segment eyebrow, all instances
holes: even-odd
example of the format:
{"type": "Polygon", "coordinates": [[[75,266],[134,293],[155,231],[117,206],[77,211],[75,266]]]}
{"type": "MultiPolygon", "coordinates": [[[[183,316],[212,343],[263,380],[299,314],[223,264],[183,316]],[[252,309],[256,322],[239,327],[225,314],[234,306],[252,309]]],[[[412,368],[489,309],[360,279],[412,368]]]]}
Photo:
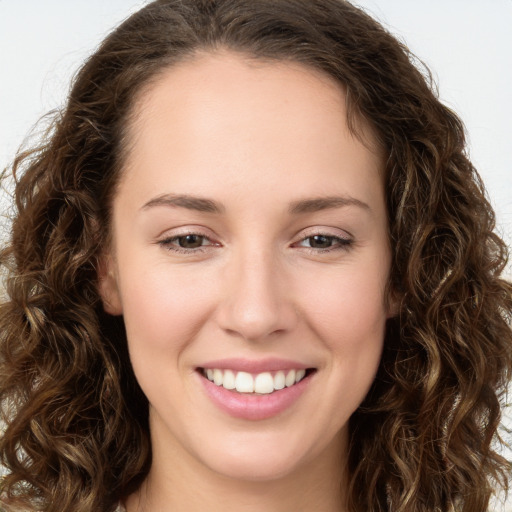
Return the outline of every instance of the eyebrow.
{"type": "Polygon", "coordinates": [[[297,214],[310,213],[323,210],[351,206],[355,206],[371,212],[370,206],[366,203],[358,199],[347,196],[329,196],[325,197],[321,197],[301,200],[291,203],[289,210],[291,214],[297,214]]]}
{"type": "Polygon", "coordinates": [[[224,207],[220,204],[210,199],[187,195],[164,194],[152,199],[143,205],[142,210],[145,210],[154,207],[162,206],[169,207],[178,207],[201,212],[219,214],[224,212],[224,207]]]}
{"type": "MultiPolygon", "coordinates": [[[[163,194],[152,199],[143,205],[142,210],[160,206],[185,208],[191,210],[207,213],[220,214],[226,212],[223,205],[213,200],[189,195],[163,194]]],[[[355,206],[371,212],[371,209],[368,204],[358,199],[347,196],[329,196],[327,197],[321,197],[305,199],[292,202],[289,208],[289,213],[295,215],[307,213],[311,213],[324,210],[350,206],[355,206]]]]}

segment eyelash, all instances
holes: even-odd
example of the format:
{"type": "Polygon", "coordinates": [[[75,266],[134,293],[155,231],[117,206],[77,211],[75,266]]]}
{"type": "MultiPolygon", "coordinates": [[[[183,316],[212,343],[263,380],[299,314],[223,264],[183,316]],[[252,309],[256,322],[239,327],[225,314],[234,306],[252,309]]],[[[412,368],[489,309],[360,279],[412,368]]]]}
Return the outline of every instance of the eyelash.
{"type": "MultiPolygon", "coordinates": [[[[198,232],[190,232],[163,239],[157,242],[159,246],[163,246],[166,250],[180,254],[195,254],[204,252],[207,248],[220,245],[211,240],[208,236],[198,232]],[[200,238],[204,241],[208,241],[210,243],[194,248],[183,248],[176,244],[182,239],[193,236],[200,238]]],[[[316,232],[302,238],[299,242],[295,243],[291,246],[300,247],[313,254],[323,253],[327,253],[335,251],[348,251],[353,243],[352,239],[319,232],[316,232]],[[308,240],[310,241],[316,237],[321,237],[330,241],[331,245],[326,248],[316,248],[299,245],[308,240]]]]}
{"type": "Polygon", "coordinates": [[[314,254],[323,253],[327,253],[335,251],[348,251],[353,243],[353,240],[350,238],[341,237],[321,232],[317,232],[302,238],[299,242],[293,245],[297,245],[314,238],[319,237],[327,239],[331,242],[330,246],[326,248],[317,248],[307,247],[301,246],[305,249],[314,254]]]}
{"type": "Polygon", "coordinates": [[[158,241],[159,246],[160,245],[169,251],[174,252],[180,254],[191,254],[204,252],[206,247],[214,246],[219,245],[211,241],[209,237],[202,233],[198,232],[189,232],[174,236],[158,241]],[[209,242],[207,245],[202,245],[196,248],[183,248],[176,244],[180,239],[184,239],[192,236],[198,237],[209,242]]]}

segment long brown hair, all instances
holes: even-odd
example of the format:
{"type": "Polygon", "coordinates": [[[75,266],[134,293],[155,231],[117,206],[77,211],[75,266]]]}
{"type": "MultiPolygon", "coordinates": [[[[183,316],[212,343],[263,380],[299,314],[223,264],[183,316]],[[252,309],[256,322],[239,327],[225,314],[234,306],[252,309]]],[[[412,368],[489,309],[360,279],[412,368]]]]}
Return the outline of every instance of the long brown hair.
{"type": "Polygon", "coordinates": [[[508,258],[505,245],[494,232],[494,216],[478,174],[465,154],[464,129],[459,119],[438,100],[427,71],[418,69],[410,52],[370,17],[344,0],[156,0],[129,18],[104,41],[77,75],[65,109],[58,113],[42,145],[18,154],[12,167],[16,182],[12,236],[0,255],[5,277],[6,299],[0,307],[0,400],[5,428],[0,441],[0,458],[8,473],[2,484],[3,493],[31,510],[97,512],[111,512],[120,498],[134,491],[147,475],[151,462],[147,401],[136,382],[128,359],[123,320],[104,314],[97,288],[97,262],[108,240],[111,204],[126,153],[126,130],[137,96],[164,69],[199,52],[224,48],[258,59],[295,61],[328,74],[346,87],[349,125],[357,132],[358,118],[370,123],[387,153],[385,176],[390,238],[393,254],[389,291],[400,302],[400,312],[387,326],[384,352],[378,375],[365,401],[351,419],[349,504],[352,512],[486,511],[495,484],[507,484],[508,463],[494,449],[503,397],[512,369],[512,285],[499,278],[508,258]]]}

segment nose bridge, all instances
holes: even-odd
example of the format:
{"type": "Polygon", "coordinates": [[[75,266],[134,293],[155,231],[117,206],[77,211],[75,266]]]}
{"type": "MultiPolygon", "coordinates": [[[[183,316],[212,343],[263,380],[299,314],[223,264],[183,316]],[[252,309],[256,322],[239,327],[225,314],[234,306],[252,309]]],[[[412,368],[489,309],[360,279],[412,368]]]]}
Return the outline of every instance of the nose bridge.
{"type": "Polygon", "coordinates": [[[222,327],[226,330],[236,334],[248,340],[260,340],[271,334],[288,330],[293,326],[295,314],[293,306],[286,297],[286,285],[279,259],[269,247],[255,246],[255,244],[248,244],[237,249],[232,256],[228,270],[229,278],[228,294],[222,309],[222,327]]]}

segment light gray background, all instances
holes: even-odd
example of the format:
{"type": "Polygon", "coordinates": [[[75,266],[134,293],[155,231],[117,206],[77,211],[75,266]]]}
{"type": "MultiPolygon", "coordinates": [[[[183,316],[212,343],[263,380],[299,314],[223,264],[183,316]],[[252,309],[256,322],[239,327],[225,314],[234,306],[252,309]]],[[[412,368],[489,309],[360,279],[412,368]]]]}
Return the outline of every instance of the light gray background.
{"type": "MultiPolygon", "coordinates": [[[[358,4],[378,19],[392,32],[407,43],[411,50],[431,68],[439,85],[441,99],[462,116],[467,128],[471,156],[485,181],[491,201],[497,211],[498,230],[511,246],[512,236],[512,0],[356,0],[358,4]]],[[[40,116],[64,102],[71,77],[83,60],[115,25],[147,2],[131,0],[0,0],[0,168],[4,168],[12,159],[19,145],[40,116]]],[[[7,203],[4,196],[0,201],[3,212],[7,203]]],[[[506,276],[512,277],[510,264],[506,276]]]]}

